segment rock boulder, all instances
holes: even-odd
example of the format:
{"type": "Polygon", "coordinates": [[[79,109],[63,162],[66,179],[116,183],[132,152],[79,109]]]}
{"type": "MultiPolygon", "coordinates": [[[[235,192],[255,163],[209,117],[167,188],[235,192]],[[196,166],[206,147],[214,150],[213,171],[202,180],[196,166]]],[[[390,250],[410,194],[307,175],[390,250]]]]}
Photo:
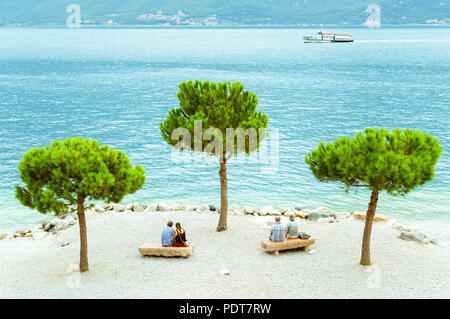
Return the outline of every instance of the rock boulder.
{"type": "Polygon", "coordinates": [[[157,210],[160,211],[170,211],[170,206],[168,204],[160,202],[159,204],[158,202],[158,206],[157,210]]]}
{"type": "Polygon", "coordinates": [[[305,213],[298,211],[296,211],[295,214],[295,216],[301,218],[301,219],[305,219],[308,215],[305,213]]]}
{"type": "Polygon", "coordinates": [[[170,208],[170,210],[175,211],[181,211],[186,210],[186,205],[178,204],[173,204],[170,208]]]}
{"type": "Polygon", "coordinates": [[[320,212],[312,211],[307,216],[308,221],[317,221],[321,218],[329,218],[332,216],[328,213],[324,213],[320,212]]]}
{"type": "Polygon", "coordinates": [[[422,243],[426,243],[430,242],[430,239],[424,234],[420,232],[401,232],[400,237],[400,239],[411,241],[414,241],[422,243]]]}
{"type": "Polygon", "coordinates": [[[135,212],[142,212],[146,209],[145,208],[144,206],[139,204],[140,203],[134,203],[132,206],[132,210],[135,212]]]}
{"type": "Polygon", "coordinates": [[[124,205],[120,204],[112,204],[113,210],[119,212],[124,212],[126,208],[124,205]]]}
{"type": "Polygon", "coordinates": [[[156,204],[151,204],[149,205],[148,205],[144,211],[145,212],[153,212],[157,211],[158,207],[158,205],[156,204]]]}
{"type": "Polygon", "coordinates": [[[61,219],[63,220],[59,220],[56,224],[54,228],[54,230],[58,231],[63,230],[69,226],[70,225],[68,221],[65,219],[61,219]]]}
{"type": "MultiPolygon", "coordinates": [[[[373,220],[375,221],[386,222],[390,219],[389,218],[388,216],[376,213],[375,214],[373,220]]],[[[366,217],[366,212],[355,212],[351,215],[355,218],[358,219],[365,219],[366,217]]]]}

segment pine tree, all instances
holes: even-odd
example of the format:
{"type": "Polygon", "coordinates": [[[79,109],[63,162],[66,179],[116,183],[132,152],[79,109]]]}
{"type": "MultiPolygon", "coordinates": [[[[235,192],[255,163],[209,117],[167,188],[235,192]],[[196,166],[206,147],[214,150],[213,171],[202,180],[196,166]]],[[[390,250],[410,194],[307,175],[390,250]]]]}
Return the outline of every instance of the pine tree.
{"type": "Polygon", "coordinates": [[[180,149],[206,153],[217,157],[220,164],[221,206],[219,223],[217,227],[217,231],[227,230],[228,194],[227,196],[227,169],[226,164],[234,154],[243,153],[250,154],[255,151],[259,150],[260,143],[267,135],[267,116],[256,110],[258,100],[255,94],[244,89],[243,85],[237,82],[233,83],[228,82],[218,83],[206,81],[198,81],[181,82],[177,96],[181,107],[170,110],[167,119],[159,125],[163,139],[170,145],[180,149]],[[179,136],[183,136],[183,140],[179,141],[179,136]]]}
{"type": "Polygon", "coordinates": [[[358,133],[354,139],[347,137],[338,138],[334,143],[320,143],[317,149],[310,152],[305,159],[314,176],[321,182],[337,181],[343,183],[347,190],[351,187],[366,187],[371,190],[371,197],[366,215],[360,264],[365,265],[370,265],[370,240],[373,218],[375,214],[379,193],[384,190],[391,195],[405,195],[417,186],[433,179],[435,165],[442,152],[442,148],[435,137],[419,131],[394,129],[391,133],[384,129],[365,128],[364,134],[358,133]]]}
{"type": "Polygon", "coordinates": [[[44,148],[34,148],[23,155],[23,159],[18,166],[20,173],[21,180],[25,183],[25,187],[16,184],[16,197],[24,205],[44,214],[52,212],[57,216],[77,211],[80,231],[80,272],[88,271],[87,240],[85,214],[85,209],[92,206],[88,201],[120,202],[125,195],[133,193],[140,189],[145,183],[144,169],[138,165],[133,169],[129,160],[123,152],[109,147],[106,145],[100,146],[98,141],[80,138],[69,138],[64,141],[56,141],[44,148]]]}

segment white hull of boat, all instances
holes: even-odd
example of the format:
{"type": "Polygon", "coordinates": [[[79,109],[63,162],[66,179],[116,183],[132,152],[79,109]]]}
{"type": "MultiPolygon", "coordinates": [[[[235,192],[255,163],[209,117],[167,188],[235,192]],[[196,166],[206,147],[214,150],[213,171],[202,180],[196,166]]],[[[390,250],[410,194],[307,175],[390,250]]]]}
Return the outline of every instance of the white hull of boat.
{"type": "Polygon", "coordinates": [[[305,38],[304,43],[334,43],[355,42],[352,40],[334,40],[336,41],[331,40],[313,39],[306,39],[305,38]]]}
{"type": "Polygon", "coordinates": [[[353,38],[351,34],[336,33],[328,32],[318,31],[316,36],[305,36],[303,37],[304,43],[340,43],[353,42],[353,38]]]}
{"type": "Polygon", "coordinates": [[[305,38],[304,43],[331,43],[331,41],[327,40],[314,39],[310,39],[306,40],[305,38]]]}

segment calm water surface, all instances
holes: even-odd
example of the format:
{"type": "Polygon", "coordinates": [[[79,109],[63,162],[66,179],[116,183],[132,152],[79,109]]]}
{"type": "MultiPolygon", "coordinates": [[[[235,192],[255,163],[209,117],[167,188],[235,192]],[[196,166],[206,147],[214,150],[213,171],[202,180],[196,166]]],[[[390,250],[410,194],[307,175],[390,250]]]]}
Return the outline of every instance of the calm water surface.
{"type": "MultiPolygon", "coordinates": [[[[338,30],[352,33],[357,42],[347,44],[303,44],[300,37],[317,31],[312,29],[21,29],[2,28],[0,32],[0,229],[11,229],[52,218],[22,207],[14,197],[14,185],[20,181],[17,166],[25,152],[33,147],[44,146],[52,141],[76,136],[89,137],[124,151],[134,163],[146,168],[147,183],[141,191],[124,199],[125,204],[136,201],[147,203],[158,201],[220,204],[218,164],[214,159],[183,161],[173,158],[172,150],[161,138],[158,125],[166,117],[168,110],[178,105],[176,94],[181,81],[193,79],[220,81],[239,81],[259,96],[259,109],[268,115],[272,139],[279,132],[278,162],[251,161],[245,158],[232,161],[228,166],[229,200],[232,207],[247,205],[259,207],[269,205],[276,207],[295,205],[313,208],[323,205],[341,211],[365,210],[370,196],[367,191],[345,194],[338,184],[320,183],[313,178],[304,161],[305,155],[321,141],[332,141],[342,135],[353,135],[367,127],[405,128],[420,129],[438,137],[445,153],[436,165],[436,179],[400,199],[381,193],[378,211],[450,239],[450,140],[449,135],[450,105],[450,28],[404,28],[371,30],[361,28],[338,30]]],[[[270,154],[276,156],[276,149],[269,147],[270,154]]]]}

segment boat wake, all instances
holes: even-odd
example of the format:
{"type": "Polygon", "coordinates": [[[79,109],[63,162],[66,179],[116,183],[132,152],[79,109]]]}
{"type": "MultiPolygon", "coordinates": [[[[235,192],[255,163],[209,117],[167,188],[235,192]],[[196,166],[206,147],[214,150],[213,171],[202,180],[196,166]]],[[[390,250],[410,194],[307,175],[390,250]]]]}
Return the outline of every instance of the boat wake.
{"type": "Polygon", "coordinates": [[[450,39],[406,39],[402,40],[357,40],[354,42],[363,43],[411,43],[430,42],[450,42],[450,39]]]}

